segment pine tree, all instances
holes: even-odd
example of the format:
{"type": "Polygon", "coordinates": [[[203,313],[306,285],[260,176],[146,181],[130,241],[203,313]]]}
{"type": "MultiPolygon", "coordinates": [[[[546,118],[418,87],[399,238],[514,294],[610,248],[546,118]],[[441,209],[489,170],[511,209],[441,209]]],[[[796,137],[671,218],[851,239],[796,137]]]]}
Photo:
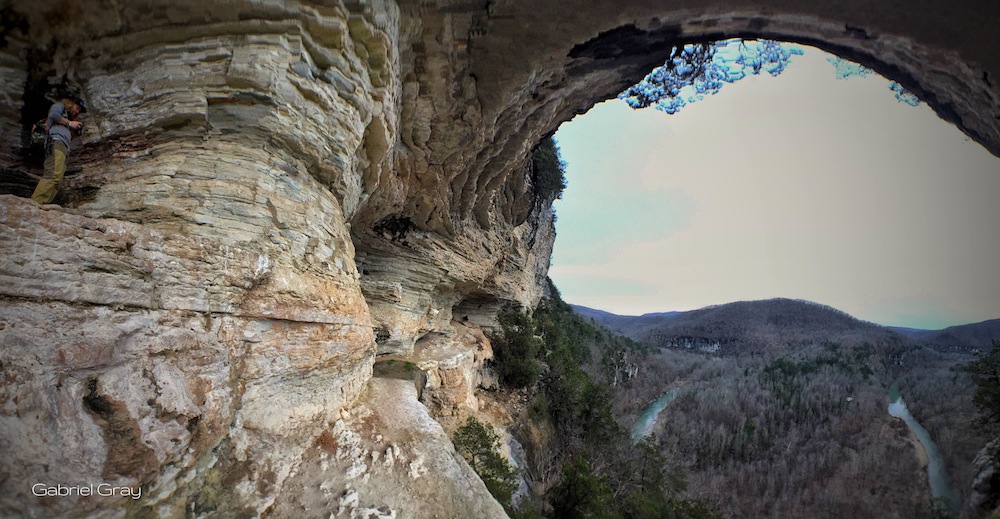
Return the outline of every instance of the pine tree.
{"type": "Polygon", "coordinates": [[[465,424],[456,431],[453,440],[457,451],[462,455],[484,482],[492,495],[505,506],[509,504],[514,491],[517,487],[517,471],[499,452],[499,437],[490,425],[478,421],[474,417],[470,417],[465,424]]]}
{"type": "Polygon", "coordinates": [[[981,354],[976,360],[967,365],[966,369],[977,385],[972,401],[979,411],[974,424],[991,439],[1000,439],[1000,341],[994,339],[991,351],[985,354],[981,354]]]}

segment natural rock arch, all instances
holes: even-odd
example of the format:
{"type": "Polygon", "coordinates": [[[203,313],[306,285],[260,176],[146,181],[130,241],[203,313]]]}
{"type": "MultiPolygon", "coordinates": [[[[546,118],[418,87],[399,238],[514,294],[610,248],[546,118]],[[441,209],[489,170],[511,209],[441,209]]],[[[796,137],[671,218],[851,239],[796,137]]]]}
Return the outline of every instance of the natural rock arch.
{"type": "Polygon", "coordinates": [[[532,306],[543,293],[554,232],[550,204],[534,197],[525,161],[532,147],[565,120],[624,89],[650,70],[673,44],[736,37],[764,37],[812,44],[873,68],[913,92],[995,154],[1000,154],[1000,10],[993,1],[956,2],[921,0],[901,11],[892,4],[863,1],[624,0],[620,2],[504,0],[245,1],[45,2],[13,0],[0,9],[0,169],[28,184],[39,171],[26,164],[24,129],[49,86],[69,86],[89,101],[88,131],[72,158],[84,171],[66,182],[65,208],[41,208],[21,198],[0,195],[0,378],[9,382],[0,393],[0,485],[0,515],[33,507],[37,515],[98,513],[101,507],[154,505],[177,513],[197,503],[228,513],[266,510],[309,445],[364,391],[376,352],[409,352],[421,336],[448,343],[455,336],[457,311],[472,330],[505,305],[532,306]],[[21,482],[72,478],[145,485],[144,503],[35,500],[21,482]],[[124,464],[111,450],[141,452],[142,464],[124,464]],[[107,434],[127,430],[123,445],[109,445],[107,434]],[[210,483],[240,490],[221,498],[210,483]],[[95,419],[98,406],[115,412],[95,419]]]}
{"type": "MultiPolygon", "coordinates": [[[[454,71],[452,85],[461,84],[463,73],[472,78],[484,143],[463,155],[460,189],[453,182],[451,191],[462,203],[450,205],[462,216],[472,208],[482,224],[492,196],[476,196],[469,182],[486,191],[500,189],[493,179],[505,175],[496,171],[512,168],[540,136],[552,131],[562,122],[634,84],[662,60],[672,45],[737,37],[758,37],[808,44],[862,64],[899,83],[929,104],[943,119],[954,124],[993,153],[1000,155],[1000,87],[996,80],[1000,64],[995,48],[997,41],[985,19],[998,20],[998,9],[985,3],[957,6],[928,2],[904,11],[852,1],[835,5],[809,1],[791,6],[779,4],[755,5],[745,2],[713,2],[709,5],[678,2],[633,1],[600,6],[593,2],[567,2],[542,6],[527,2],[491,2],[488,12],[472,19],[467,68],[454,71]],[[472,171],[483,171],[486,178],[476,178],[472,171]]],[[[453,132],[464,131],[461,125],[450,124],[453,132]]]]}
{"type": "MultiPolygon", "coordinates": [[[[813,45],[869,67],[904,86],[994,154],[1000,154],[1000,64],[995,27],[1000,21],[1000,9],[987,0],[957,4],[927,0],[901,10],[893,6],[857,1],[843,3],[807,2],[796,3],[725,0],[710,2],[632,0],[605,5],[586,0],[541,4],[525,0],[490,0],[481,4],[445,0],[295,3],[283,6],[233,2],[209,8],[193,3],[161,4],[157,0],[109,11],[108,6],[67,4],[50,8],[17,1],[8,11],[6,35],[23,26],[28,42],[15,42],[27,49],[49,49],[53,75],[81,83],[94,79],[72,61],[80,58],[101,64],[100,55],[123,55],[125,48],[182,42],[186,37],[234,34],[300,34],[311,67],[328,67],[340,33],[352,31],[350,25],[332,30],[321,22],[324,11],[341,5],[355,16],[370,16],[369,40],[354,28],[375,89],[383,91],[379,103],[387,116],[372,118],[355,138],[363,143],[354,165],[368,170],[359,183],[326,178],[328,174],[313,171],[337,190],[351,220],[367,228],[389,215],[409,218],[416,227],[453,236],[470,216],[487,226],[495,203],[506,207],[504,219],[517,224],[530,209],[517,170],[535,142],[562,122],[641,79],[674,44],[739,37],[761,37],[813,45]],[[174,29],[181,26],[200,27],[195,33],[174,29]],[[53,36],[49,24],[59,23],[60,30],[53,36]]],[[[342,71],[324,79],[352,87],[342,71]]],[[[7,151],[17,145],[3,141],[7,151]]]]}

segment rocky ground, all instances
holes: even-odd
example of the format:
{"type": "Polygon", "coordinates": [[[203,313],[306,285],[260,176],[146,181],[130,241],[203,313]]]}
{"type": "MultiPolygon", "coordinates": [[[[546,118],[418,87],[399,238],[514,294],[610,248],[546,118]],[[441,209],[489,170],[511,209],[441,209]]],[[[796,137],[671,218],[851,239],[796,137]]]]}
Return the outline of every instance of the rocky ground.
{"type": "Polygon", "coordinates": [[[504,510],[488,493],[484,484],[455,450],[445,431],[418,400],[415,385],[408,380],[374,377],[355,405],[341,413],[341,419],[318,436],[314,446],[306,452],[303,462],[287,481],[284,490],[266,517],[339,518],[393,518],[414,517],[413,511],[420,510],[420,518],[506,517],[504,510]]]}

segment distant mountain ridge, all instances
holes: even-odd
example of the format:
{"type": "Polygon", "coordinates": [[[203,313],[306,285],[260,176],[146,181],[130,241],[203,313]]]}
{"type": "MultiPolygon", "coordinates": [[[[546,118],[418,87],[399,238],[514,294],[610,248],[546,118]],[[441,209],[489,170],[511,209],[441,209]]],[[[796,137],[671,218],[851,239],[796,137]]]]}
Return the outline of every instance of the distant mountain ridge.
{"type": "Polygon", "coordinates": [[[946,351],[960,351],[967,352],[977,350],[989,350],[992,346],[992,340],[1000,340],[1000,318],[974,323],[954,326],[938,330],[924,330],[896,327],[889,328],[908,337],[916,342],[946,351]]]}
{"type": "Polygon", "coordinates": [[[630,338],[652,346],[691,349],[714,352],[751,351],[776,345],[829,340],[859,344],[863,342],[900,344],[911,342],[905,336],[876,324],[857,319],[844,312],[828,306],[808,301],[780,298],[757,301],[744,301],[712,306],[685,312],[668,312],[635,316],[621,316],[598,310],[572,305],[576,312],[630,338]]]}

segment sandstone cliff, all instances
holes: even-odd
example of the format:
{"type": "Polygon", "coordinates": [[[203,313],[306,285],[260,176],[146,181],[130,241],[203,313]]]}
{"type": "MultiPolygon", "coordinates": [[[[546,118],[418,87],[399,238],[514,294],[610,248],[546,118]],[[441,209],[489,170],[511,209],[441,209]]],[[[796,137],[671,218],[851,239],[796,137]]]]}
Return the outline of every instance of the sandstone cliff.
{"type": "MultiPolygon", "coordinates": [[[[415,360],[431,374],[429,406],[438,413],[475,411],[474,376],[487,347],[475,337],[503,306],[532,306],[542,294],[554,233],[550,201],[539,198],[531,185],[529,150],[558,124],[639,79],[672,44],[735,36],[762,36],[813,43],[862,62],[897,80],[994,152],[1000,152],[1000,64],[997,7],[991,2],[923,2],[906,12],[854,0],[835,7],[823,2],[570,1],[546,4],[517,0],[472,3],[447,0],[175,1],[11,1],[0,7],[0,184],[7,195],[0,196],[0,439],[0,515],[248,516],[293,505],[284,488],[304,490],[304,474],[331,434],[383,434],[343,417],[360,405],[377,417],[382,382],[370,382],[376,353],[415,360]],[[81,170],[67,178],[58,206],[39,207],[23,197],[41,171],[23,132],[46,108],[56,90],[70,90],[88,101],[87,130],[72,152],[71,165],[81,170]],[[80,485],[102,481],[143,490],[142,499],[36,497],[31,483],[80,485]]],[[[404,499],[378,503],[355,480],[327,487],[326,514],[417,505],[404,499]]],[[[489,514],[501,514],[481,486],[469,483],[463,464],[441,456],[442,487],[414,483],[424,494],[466,492],[489,514]]],[[[370,459],[384,445],[368,437],[362,449],[370,459]]],[[[446,447],[438,432],[427,432],[428,444],[446,447]]],[[[401,416],[419,416],[415,401],[401,416]]]]}

